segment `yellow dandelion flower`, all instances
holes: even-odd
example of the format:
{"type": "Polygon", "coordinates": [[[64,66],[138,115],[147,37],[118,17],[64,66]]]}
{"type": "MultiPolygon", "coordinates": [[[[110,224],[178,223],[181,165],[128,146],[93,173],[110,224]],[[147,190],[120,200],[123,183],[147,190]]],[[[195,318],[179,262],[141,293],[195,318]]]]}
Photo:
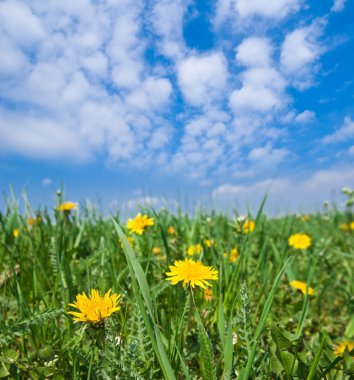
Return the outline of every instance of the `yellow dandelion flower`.
{"type": "Polygon", "coordinates": [[[311,243],[311,238],[309,235],[302,233],[295,233],[297,234],[292,234],[288,239],[288,244],[295,249],[305,249],[310,247],[312,242],[311,243]]]}
{"type": "Polygon", "coordinates": [[[213,242],[213,241],[209,239],[205,239],[204,242],[205,245],[209,248],[212,246],[213,242]]]}
{"type": "Polygon", "coordinates": [[[162,261],[166,260],[167,256],[166,258],[166,255],[161,255],[163,256],[158,255],[160,256],[157,256],[157,260],[162,261]]]}
{"type": "Polygon", "coordinates": [[[152,250],[152,252],[156,255],[160,254],[161,252],[161,248],[159,247],[154,247],[152,250]]]}
{"type": "Polygon", "coordinates": [[[210,266],[205,266],[199,261],[194,261],[188,258],[184,260],[176,260],[173,265],[170,266],[170,271],[165,274],[170,278],[166,278],[166,280],[171,282],[172,285],[176,285],[178,282],[183,281],[183,286],[192,286],[192,288],[198,286],[204,289],[208,286],[212,286],[207,280],[218,280],[218,271],[210,266]]]}
{"type": "Polygon", "coordinates": [[[200,254],[201,253],[203,248],[202,248],[201,244],[194,244],[196,245],[192,245],[187,248],[187,254],[190,256],[192,256],[196,254],[200,254]]]}
{"type": "Polygon", "coordinates": [[[354,230],[354,221],[350,223],[350,226],[351,230],[354,230]]]}
{"type": "Polygon", "coordinates": [[[236,261],[239,255],[238,249],[236,247],[232,249],[229,257],[229,261],[233,263],[234,262],[236,261]]]}
{"type": "Polygon", "coordinates": [[[217,247],[217,243],[212,239],[205,239],[204,242],[205,246],[208,246],[206,247],[211,248],[213,246],[217,247]]]}
{"type": "Polygon", "coordinates": [[[74,321],[81,322],[85,322],[93,324],[100,324],[108,317],[113,313],[121,309],[119,305],[121,299],[121,295],[117,294],[111,294],[111,288],[104,296],[100,296],[100,295],[98,290],[92,289],[89,297],[88,298],[84,291],[83,294],[77,294],[75,303],[70,303],[69,305],[79,310],[80,312],[69,311],[68,314],[74,315],[74,321]]]}
{"type": "Polygon", "coordinates": [[[334,352],[336,356],[343,356],[345,352],[346,351],[347,351],[352,354],[350,355],[353,356],[354,356],[354,352],[352,353],[351,353],[354,349],[354,341],[353,341],[346,340],[342,342],[338,344],[337,344],[336,348],[334,351],[334,352]]]}
{"type": "Polygon", "coordinates": [[[203,297],[206,301],[211,302],[213,298],[213,291],[211,289],[205,288],[207,289],[204,289],[203,293],[203,297]]]}
{"type": "Polygon", "coordinates": [[[148,216],[146,215],[141,216],[141,213],[138,213],[134,219],[129,219],[126,225],[128,229],[130,234],[135,233],[139,235],[142,235],[145,230],[148,226],[153,226],[154,224],[154,219],[152,218],[148,218],[148,216]]]}
{"type": "Polygon", "coordinates": [[[308,288],[306,283],[301,281],[295,280],[296,281],[291,281],[290,284],[292,287],[299,290],[304,294],[308,293],[310,295],[314,295],[315,293],[314,289],[310,287],[309,286],[308,288]]]}
{"type": "Polygon", "coordinates": [[[72,210],[77,208],[77,203],[72,202],[68,201],[70,202],[65,202],[60,204],[57,206],[57,210],[61,212],[70,212],[72,210]]]}
{"type": "MultiPolygon", "coordinates": [[[[135,243],[134,238],[132,237],[128,237],[130,236],[126,237],[129,244],[133,247],[135,243]]],[[[121,247],[123,248],[123,243],[119,238],[118,240],[119,242],[121,247]]]]}
{"type": "Polygon", "coordinates": [[[14,229],[13,231],[13,235],[16,239],[19,235],[19,229],[14,229]]]}
{"type": "Polygon", "coordinates": [[[175,234],[176,232],[175,228],[173,226],[169,226],[167,229],[167,233],[171,235],[175,234]]]}
{"type": "Polygon", "coordinates": [[[306,222],[310,220],[310,216],[306,214],[300,216],[300,220],[303,222],[306,222]]]}
{"type": "Polygon", "coordinates": [[[42,219],[38,217],[32,218],[34,217],[31,217],[27,219],[27,224],[30,226],[32,226],[40,222],[41,220],[42,219]]]}
{"type": "Polygon", "coordinates": [[[340,229],[344,231],[349,231],[351,228],[351,224],[347,223],[344,223],[340,225],[340,229]]]}
{"type": "Polygon", "coordinates": [[[245,221],[245,222],[242,227],[243,232],[246,234],[250,233],[250,232],[254,231],[255,227],[255,222],[252,220],[249,220],[245,221]]]}

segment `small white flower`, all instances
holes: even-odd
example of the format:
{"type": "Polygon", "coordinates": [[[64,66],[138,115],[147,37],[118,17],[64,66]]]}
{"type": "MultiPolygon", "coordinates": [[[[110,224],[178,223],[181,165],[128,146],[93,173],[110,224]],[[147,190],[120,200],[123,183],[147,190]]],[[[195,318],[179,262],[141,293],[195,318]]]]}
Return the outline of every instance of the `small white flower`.
{"type": "Polygon", "coordinates": [[[116,346],[119,346],[120,345],[122,340],[121,337],[122,336],[116,336],[115,338],[116,346]]]}
{"type": "Polygon", "coordinates": [[[238,337],[235,331],[234,333],[233,331],[232,336],[232,344],[235,345],[236,345],[238,340],[238,337]]]}

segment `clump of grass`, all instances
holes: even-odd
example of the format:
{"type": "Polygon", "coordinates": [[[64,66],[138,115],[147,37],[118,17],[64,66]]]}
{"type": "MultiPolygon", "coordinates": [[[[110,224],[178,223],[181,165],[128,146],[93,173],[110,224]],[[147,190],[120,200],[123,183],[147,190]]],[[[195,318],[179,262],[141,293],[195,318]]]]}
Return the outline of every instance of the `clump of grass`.
{"type": "MultiPolygon", "coordinates": [[[[141,209],[144,220],[154,220],[145,225],[141,234],[133,233],[119,217],[104,218],[101,213],[90,208],[57,208],[32,211],[25,196],[25,213],[20,213],[17,199],[7,200],[7,208],[0,216],[0,378],[65,379],[163,379],[318,379],[349,380],[354,372],[353,353],[349,352],[354,336],[353,302],[354,232],[351,228],[352,216],[350,201],[344,214],[334,209],[304,217],[293,215],[272,219],[262,213],[262,207],[257,215],[236,219],[220,213],[198,210],[193,217],[179,210],[174,214],[165,209],[160,211],[141,209]],[[91,289],[99,289],[102,295],[109,290],[122,295],[120,309],[93,325],[88,322],[76,323],[67,313],[77,294],[89,293],[91,289]],[[170,264],[189,258],[215,270],[208,288],[207,298],[198,284],[193,290],[180,284],[174,286],[166,280],[170,264]],[[289,246],[288,237],[298,233],[306,234],[311,237],[311,245],[289,246]],[[291,286],[294,281],[305,285],[298,289],[291,286]],[[236,249],[238,253],[231,258],[230,252],[236,249]],[[306,295],[307,286],[314,290],[306,295]],[[335,349],[346,342],[343,349],[335,349]],[[199,249],[188,250],[193,245],[199,249]]],[[[57,203],[65,204],[61,197],[57,203]]]]}

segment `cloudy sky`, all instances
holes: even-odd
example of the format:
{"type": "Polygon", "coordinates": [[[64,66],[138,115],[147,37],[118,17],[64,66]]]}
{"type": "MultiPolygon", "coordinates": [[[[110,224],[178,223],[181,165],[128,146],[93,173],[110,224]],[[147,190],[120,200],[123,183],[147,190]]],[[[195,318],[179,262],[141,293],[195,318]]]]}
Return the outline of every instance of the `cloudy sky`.
{"type": "Polygon", "coordinates": [[[25,188],[34,204],[52,205],[56,188],[63,182],[69,200],[99,200],[103,209],[123,205],[129,208],[144,200],[154,205],[163,196],[167,202],[199,200],[205,204],[223,208],[255,203],[269,189],[271,208],[280,209],[318,207],[324,200],[335,198],[343,186],[354,186],[354,2],[350,0],[217,0],[118,0],[34,0],[28,1],[0,0],[0,164],[1,190],[7,191],[12,184],[18,195],[25,188]]]}

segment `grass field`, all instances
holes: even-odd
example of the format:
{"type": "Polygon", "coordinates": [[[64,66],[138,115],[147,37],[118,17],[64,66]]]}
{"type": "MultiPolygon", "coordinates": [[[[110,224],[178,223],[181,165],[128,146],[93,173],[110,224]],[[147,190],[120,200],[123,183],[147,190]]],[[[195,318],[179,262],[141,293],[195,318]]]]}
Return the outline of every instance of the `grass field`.
{"type": "Polygon", "coordinates": [[[19,213],[17,203],[8,201],[6,212],[0,213],[0,349],[0,377],[15,379],[334,379],[353,379],[354,369],[353,349],[354,331],[354,275],[354,220],[349,207],[347,213],[332,209],[313,215],[290,215],[280,218],[269,218],[260,211],[255,215],[229,217],[220,213],[197,211],[193,217],[180,212],[141,210],[145,222],[130,221],[130,227],[116,215],[106,218],[96,211],[68,204],[53,207],[54,211],[32,211],[26,202],[26,212],[19,213]],[[80,312],[72,305],[84,291],[89,296],[92,289],[98,289],[101,296],[112,290],[105,298],[88,299],[79,323],[70,312],[80,312]],[[176,280],[185,279],[186,287],[181,281],[175,284],[168,272],[176,273],[175,260],[180,260],[182,267],[176,280]],[[299,238],[290,246],[289,237],[297,233],[306,234],[305,242],[299,238]],[[199,260],[204,272],[191,268],[199,260]],[[137,222],[142,230],[130,233],[137,222]],[[122,295],[112,302],[111,294],[122,295]]]}

